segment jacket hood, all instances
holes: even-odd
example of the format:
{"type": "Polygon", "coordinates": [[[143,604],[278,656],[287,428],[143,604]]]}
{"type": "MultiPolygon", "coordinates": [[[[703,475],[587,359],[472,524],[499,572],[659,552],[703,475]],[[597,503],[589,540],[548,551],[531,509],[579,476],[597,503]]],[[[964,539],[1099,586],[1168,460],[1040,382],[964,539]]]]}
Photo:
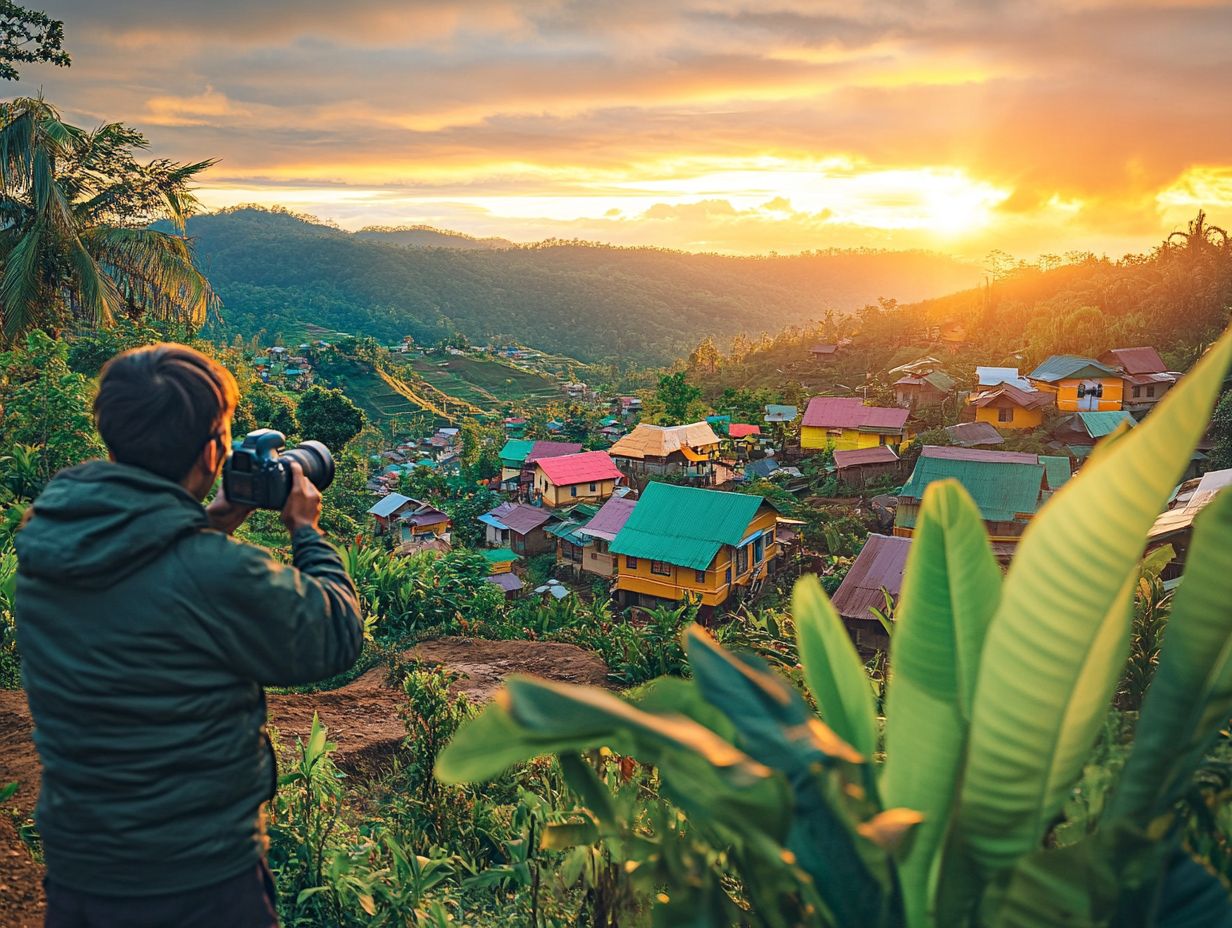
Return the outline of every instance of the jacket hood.
{"type": "Polygon", "coordinates": [[[181,535],[210,525],[202,505],[178,484],[140,468],[108,461],[93,461],[59,472],[33,504],[34,516],[14,539],[21,574],[51,579],[79,587],[106,588],[154,559],[181,535]]]}

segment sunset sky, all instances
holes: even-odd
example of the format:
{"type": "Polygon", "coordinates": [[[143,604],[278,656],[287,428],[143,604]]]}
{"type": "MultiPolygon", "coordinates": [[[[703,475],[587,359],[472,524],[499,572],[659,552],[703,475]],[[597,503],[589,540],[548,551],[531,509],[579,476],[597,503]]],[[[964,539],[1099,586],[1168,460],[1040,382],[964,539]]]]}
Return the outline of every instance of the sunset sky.
{"type": "Polygon", "coordinates": [[[997,247],[1023,257],[1088,249],[1114,256],[1149,248],[1205,206],[1214,223],[1232,225],[1232,5],[1200,2],[831,2],[827,0],[657,0],[505,2],[501,0],[48,0],[36,5],[65,22],[72,69],[29,65],[16,93],[44,92],[70,118],[87,124],[120,119],[148,133],[152,154],[186,160],[219,157],[200,194],[206,205],[280,204],[355,228],[368,224],[423,224],[522,241],[564,237],[730,252],[789,252],[834,246],[927,247],[976,258],[997,247]]]}

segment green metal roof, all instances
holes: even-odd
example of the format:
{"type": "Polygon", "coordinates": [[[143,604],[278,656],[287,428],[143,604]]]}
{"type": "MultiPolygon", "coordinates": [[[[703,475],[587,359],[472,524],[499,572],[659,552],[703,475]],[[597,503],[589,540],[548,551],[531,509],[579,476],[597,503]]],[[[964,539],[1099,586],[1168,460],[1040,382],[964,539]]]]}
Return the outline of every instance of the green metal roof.
{"type": "Polygon", "coordinates": [[[506,441],[499,454],[502,462],[514,466],[522,465],[535,444],[534,440],[516,439],[511,439],[506,441]]]}
{"type": "Polygon", "coordinates": [[[479,552],[489,563],[500,563],[520,560],[520,556],[511,549],[486,549],[479,552]]]}
{"type": "Polygon", "coordinates": [[[1131,427],[1137,425],[1136,421],[1131,414],[1123,410],[1105,411],[1078,412],[1086,432],[1093,438],[1098,439],[1111,433],[1123,422],[1128,421],[1131,427]]]}
{"type": "Polygon", "coordinates": [[[1054,490],[1058,489],[1067,482],[1072,475],[1070,458],[1063,456],[1039,455],[1039,459],[1045,468],[1047,483],[1050,489],[1054,490]]]}
{"type": "Polygon", "coordinates": [[[589,536],[579,536],[575,532],[586,523],[578,521],[568,521],[554,524],[546,528],[547,533],[561,539],[578,547],[583,547],[593,544],[594,539],[589,536]]]}
{"type": "Polygon", "coordinates": [[[956,381],[950,376],[942,371],[933,371],[921,378],[943,393],[949,393],[956,385],[956,381]]]}
{"type": "Polygon", "coordinates": [[[1045,465],[1013,462],[959,460],[921,456],[900,495],[915,500],[921,499],[927,486],[936,481],[951,478],[958,480],[971,495],[985,520],[1004,522],[1013,521],[1018,513],[1033,513],[1038,509],[1045,465]]]}
{"type": "Polygon", "coordinates": [[[624,526],[611,544],[611,550],[618,554],[663,561],[676,565],[700,570],[707,568],[723,545],[737,545],[744,539],[749,524],[765,500],[759,496],[734,493],[655,482],[647,486],[624,526]]]}
{"type": "Polygon", "coordinates": [[[1055,355],[1049,357],[1033,371],[1027,375],[1029,379],[1051,383],[1061,380],[1083,378],[1121,378],[1119,372],[1090,358],[1068,355],[1055,355]]]}

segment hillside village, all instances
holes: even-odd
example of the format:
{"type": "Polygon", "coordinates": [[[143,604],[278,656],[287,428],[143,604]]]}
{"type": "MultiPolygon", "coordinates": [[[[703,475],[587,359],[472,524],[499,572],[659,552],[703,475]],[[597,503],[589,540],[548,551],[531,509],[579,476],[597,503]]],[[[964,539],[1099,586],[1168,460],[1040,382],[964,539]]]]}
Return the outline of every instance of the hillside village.
{"type": "MultiPolygon", "coordinates": [[[[502,433],[498,471],[482,483],[496,502],[465,528],[491,569],[486,578],[506,597],[605,597],[617,608],[648,609],[687,602],[698,604],[703,619],[751,602],[811,569],[833,575],[834,600],[857,646],[869,655],[889,644],[879,616],[892,615],[921,502],[929,485],[949,478],[960,482],[979,506],[996,559],[1007,568],[1022,535],[1041,506],[1079,471],[1100,445],[1140,423],[1180,379],[1153,347],[1109,348],[1098,356],[1052,355],[1028,370],[990,365],[960,370],[952,358],[963,331],[943,325],[934,332],[933,350],[865,378],[892,385],[892,405],[869,403],[866,388],[849,395],[815,395],[797,403],[764,403],[755,418],[718,405],[695,421],[666,425],[644,420],[644,405],[657,405],[654,393],[603,396],[582,382],[558,380],[560,398],[535,422],[521,413],[489,418],[502,433]],[[827,504],[858,515],[856,538],[834,544],[809,521],[828,517],[827,504]]],[[[456,477],[462,467],[462,429],[444,424],[428,434],[405,437],[372,456],[370,528],[396,556],[453,550],[460,528],[435,502],[412,495],[417,472],[456,477]]],[[[1232,481],[1232,470],[1208,471],[1209,440],[1194,453],[1183,489],[1160,519],[1159,536],[1183,551],[1183,533],[1213,489],[1232,481]]],[[[541,354],[514,345],[482,349],[442,348],[451,355],[489,354],[509,363],[532,364],[541,354]]],[[[850,341],[810,346],[803,363],[823,366],[851,346],[850,341]]],[[[409,338],[387,350],[402,355],[417,351],[409,338]]]]}

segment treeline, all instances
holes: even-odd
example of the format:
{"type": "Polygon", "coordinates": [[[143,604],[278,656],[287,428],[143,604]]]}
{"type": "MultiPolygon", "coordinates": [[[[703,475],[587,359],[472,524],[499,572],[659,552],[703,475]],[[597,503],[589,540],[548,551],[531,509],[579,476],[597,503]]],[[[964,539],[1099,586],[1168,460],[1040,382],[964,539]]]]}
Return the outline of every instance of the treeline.
{"type": "Polygon", "coordinates": [[[1051,260],[994,266],[983,286],[911,304],[882,299],[852,315],[831,314],[813,324],[787,327],[773,337],[737,337],[726,350],[710,339],[702,339],[682,363],[710,398],[726,388],[771,388],[794,395],[789,386],[803,384],[811,390],[853,389],[865,384],[865,376],[928,354],[937,355],[959,378],[973,374],[975,365],[1005,365],[1029,371],[1049,355],[1062,353],[1095,356],[1112,347],[1155,346],[1171,369],[1185,371],[1228,324],[1232,295],[1232,243],[1200,214],[1183,233],[1176,233],[1149,253],[1114,261],[1089,255],[1072,256],[1064,265],[1051,260]],[[809,352],[814,344],[843,344],[835,354],[814,359],[809,352]]]}
{"type": "Polygon", "coordinates": [[[951,291],[977,280],[980,272],[949,257],[923,252],[846,252],[746,258],[566,242],[496,249],[408,248],[363,237],[283,211],[248,208],[193,218],[188,225],[202,266],[223,301],[223,334],[299,330],[305,322],[392,340],[407,334],[432,343],[457,331],[476,342],[505,336],[527,345],[589,361],[666,362],[682,354],[708,334],[724,341],[740,331],[777,331],[785,325],[817,318],[828,308],[853,309],[883,294],[910,300],[951,291]]]}

